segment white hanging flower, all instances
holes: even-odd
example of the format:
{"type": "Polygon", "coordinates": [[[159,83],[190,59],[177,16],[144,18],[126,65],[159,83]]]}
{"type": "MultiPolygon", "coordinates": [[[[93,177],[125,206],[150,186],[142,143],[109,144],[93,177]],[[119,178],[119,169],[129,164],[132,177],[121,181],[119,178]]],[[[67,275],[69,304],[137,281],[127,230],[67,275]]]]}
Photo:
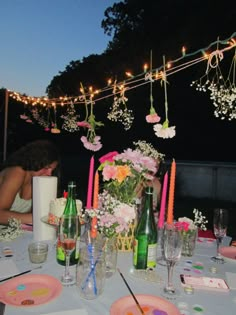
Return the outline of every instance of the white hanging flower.
{"type": "Polygon", "coordinates": [[[155,134],[158,137],[166,139],[167,138],[172,138],[176,135],[175,126],[170,127],[168,126],[168,122],[167,120],[162,124],[155,124],[153,127],[155,134]]]}

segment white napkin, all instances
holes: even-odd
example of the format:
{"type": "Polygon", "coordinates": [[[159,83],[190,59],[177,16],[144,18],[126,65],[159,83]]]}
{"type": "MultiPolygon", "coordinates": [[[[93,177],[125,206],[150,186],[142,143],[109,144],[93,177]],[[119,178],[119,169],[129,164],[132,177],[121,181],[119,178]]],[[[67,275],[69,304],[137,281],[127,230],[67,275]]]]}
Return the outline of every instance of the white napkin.
{"type": "Polygon", "coordinates": [[[67,310],[56,312],[44,314],[40,314],[43,315],[76,315],[74,314],[79,315],[88,315],[87,311],[84,309],[76,309],[72,310],[67,310]]]}
{"type": "Polygon", "coordinates": [[[5,260],[0,260],[0,279],[6,278],[17,274],[19,273],[19,271],[14,261],[10,259],[3,259],[5,260]]]}
{"type": "Polygon", "coordinates": [[[50,226],[43,222],[41,220],[43,216],[47,216],[49,212],[49,205],[51,200],[56,198],[57,194],[57,177],[53,176],[34,176],[33,179],[33,232],[34,240],[38,241],[47,240],[54,240],[56,237],[56,231],[54,227],[50,226]]]}

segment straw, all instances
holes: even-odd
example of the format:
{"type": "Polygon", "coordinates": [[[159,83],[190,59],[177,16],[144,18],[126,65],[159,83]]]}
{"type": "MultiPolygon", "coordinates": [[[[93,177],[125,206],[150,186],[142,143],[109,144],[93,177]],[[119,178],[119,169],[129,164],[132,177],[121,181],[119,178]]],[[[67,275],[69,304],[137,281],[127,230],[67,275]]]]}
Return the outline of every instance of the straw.
{"type": "Polygon", "coordinates": [[[127,282],[122,273],[121,273],[119,268],[117,268],[118,271],[123,280],[132,296],[137,306],[141,313],[141,314],[145,315],[145,314],[140,305],[137,299],[131,289],[127,282]]]}

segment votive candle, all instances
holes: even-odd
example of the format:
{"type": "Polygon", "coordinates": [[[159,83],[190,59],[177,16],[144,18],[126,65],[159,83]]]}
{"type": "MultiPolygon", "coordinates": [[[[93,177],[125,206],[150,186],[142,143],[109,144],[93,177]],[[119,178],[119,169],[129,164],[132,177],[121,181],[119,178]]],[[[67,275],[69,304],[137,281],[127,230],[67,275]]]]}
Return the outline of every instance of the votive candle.
{"type": "Polygon", "coordinates": [[[90,160],[89,175],[88,183],[87,198],[86,208],[89,209],[91,209],[92,205],[92,196],[93,184],[94,168],[94,156],[92,156],[90,160]]]}
{"type": "Polygon", "coordinates": [[[173,217],[174,199],[175,187],[176,169],[176,164],[175,160],[173,160],[171,166],[170,182],[169,193],[168,203],[167,214],[167,222],[168,224],[172,224],[173,222],[173,217]]]}
{"type": "Polygon", "coordinates": [[[158,228],[163,228],[165,219],[166,203],[167,194],[168,180],[168,172],[166,172],[164,176],[163,186],[162,191],[161,201],[160,212],[158,223],[158,228]]]}

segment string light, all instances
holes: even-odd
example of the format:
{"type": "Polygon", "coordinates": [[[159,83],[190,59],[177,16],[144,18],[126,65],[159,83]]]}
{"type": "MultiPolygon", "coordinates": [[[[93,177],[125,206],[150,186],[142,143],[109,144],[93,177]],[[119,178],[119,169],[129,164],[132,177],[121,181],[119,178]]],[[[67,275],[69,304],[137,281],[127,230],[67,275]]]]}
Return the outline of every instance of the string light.
{"type": "MultiPolygon", "coordinates": [[[[205,60],[209,58],[209,54],[205,52],[216,44],[228,45],[229,46],[221,50],[221,52],[227,51],[231,49],[236,46],[236,42],[234,38],[232,38],[236,36],[236,31],[227,39],[222,41],[216,40],[218,41],[212,43],[207,47],[196,51],[192,53],[186,54],[186,48],[182,46],[182,56],[172,61],[167,63],[166,68],[167,76],[171,75],[197,63],[205,60]],[[171,66],[183,59],[196,55],[196,54],[201,53],[203,54],[203,58],[197,58],[190,62],[184,63],[176,67],[171,66]],[[168,69],[172,68],[171,73],[168,69]]],[[[81,99],[81,96],[71,97],[60,96],[59,98],[48,99],[46,96],[41,98],[37,97],[32,97],[26,96],[16,92],[9,91],[9,96],[18,101],[28,105],[30,104],[33,105],[41,104],[43,98],[43,106],[52,106],[52,104],[55,104],[63,106],[68,105],[72,102],[75,104],[80,104],[84,105],[85,103],[84,99],[81,99]]],[[[148,83],[147,81],[140,84],[139,81],[144,81],[143,73],[135,76],[128,70],[125,74],[130,78],[126,81],[128,82],[124,81],[124,86],[129,85],[129,90],[136,88],[140,86],[148,83]],[[136,83],[136,85],[130,86],[130,85],[136,83]],[[141,77],[140,80],[136,78],[141,77]]],[[[98,93],[93,93],[97,95],[98,94],[107,91],[111,88],[111,94],[101,97],[95,100],[97,101],[102,100],[109,97],[113,97],[114,95],[112,92],[113,87],[111,78],[107,81],[108,87],[100,89],[98,93]]],[[[151,77],[157,80],[161,79],[159,72],[162,68],[162,66],[153,70],[154,76],[151,75],[151,77]]],[[[83,87],[81,87],[79,92],[86,96],[90,97],[90,91],[87,96],[84,91],[83,87]]],[[[146,63],[143,68],[145,73],[148,67],[146,63]]]]}

